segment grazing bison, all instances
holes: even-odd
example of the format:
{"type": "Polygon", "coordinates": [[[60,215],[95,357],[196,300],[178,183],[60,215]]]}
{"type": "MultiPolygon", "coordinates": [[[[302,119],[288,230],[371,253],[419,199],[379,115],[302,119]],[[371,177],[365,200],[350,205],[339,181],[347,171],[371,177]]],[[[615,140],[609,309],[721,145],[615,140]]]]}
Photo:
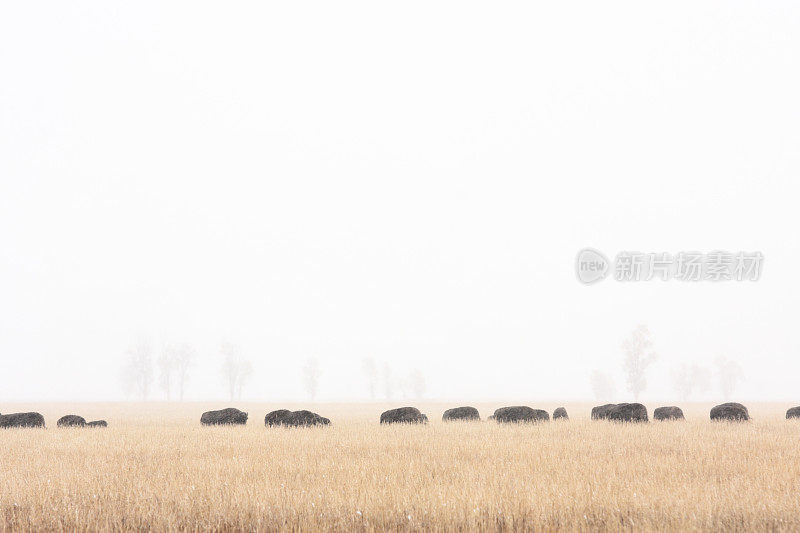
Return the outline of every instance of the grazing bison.
{"type": "Polygon", "coordinates": [[[594,407],[591,411],[591,419],[596,420],[608,419],[608,414],[612,408],[616,406],[616,404],[605,404],[603,405],[594,407]]]}
{"type": "Polygon", "coordinates": [[[98,421],[93,421],[87,422],[86,426],[89,427],[107,427],[108,425],[106,421],[104,420],[96,420],[98,421]]]}
{"type": "Polygon", "coordinates": [[[453,408],[446,410],[443,414],[442,419],[444,422],[453,421],[469,421],[480,420],[480,416],[478,410],[473,407],[466,406],[462,407],[453,408]]]}
{"type": "Polygon", "coordinates": [[[654,410],[653,415],[653,419],[659,421],[680,420],[684,420],[684,415],[682,411],[679,407],[673,406],[666,407],[659,407],[654,410]]]}
{"type": "Polygon", "coordinates": [[[750,420],[748,411],[746,407],[739,403],[732,402],[718,405],[712,408],[710,412],[710,419],[713,421],[746,421],[750,420]]]}
{"type": "Polygon", "coordinates": [[[243,425],[247,423],[248,413],[246,413],[234,408],[226,408],[226,409],[204,412],[201,417],[201,424],[206,425],[243,425]]]}
{"type": "Polygon", "coordinates": [[[795,407],[788,409],[786,413],[786,418],[789,419],[796,418],[800,418],[800,407],[795,407]]]}
{"type": "Polygon", "coordinates": [[[569,420],[568,414],[565,408],[563,407],[557,407],[553,413],[553,420],[557,420],[560,419],[565,420],[569,420]]]}
{"type": "Polygon", "coordinates": [[[612,421],[623,422],[648,422],[648,416],[646,407],[639,403],[622,403],[616,405],[609,410],[607,414],[607,419],[612,421]]]}
{"type": "Polygon", "coordinates": [[[27,412],[23,413],[15,413],[3,415],[0,415],[0,428],[42,427],[45,427],[44,417],[40,413],[34,412],[27,412]]]}
{"type": "Polygon", "coordinates": [[[292,412],[288,410],[284,409],[280,409],[268,413],[265,417],[265,425],[267,426],[284,425],[284,422],[291,416],[292,412]]]}
{"type": "Polygon", "coordinates": [[[289,421],[290,425],[297,426],[326,425],[330,425],[330,419],[323,417],[316,413],[306,410],[293,411],[289,421]]]}
{"type": "Polygon", "coordinates": [[[497,409],[494,413],[495,420],[498,422],[509,423],[532,422],[549,421],[550,417],[546,410],[536,409],[526,406],[513,406],[511,407],[505,407],[497,409]]]}
{"type": "Polygon", "coordinates": [[[86,425],[86,421],[83,417],[76,415],[66,415],[62,417],[57,421],[57,427],[82,427],[86,425]]]}
{"type": "Polygon", "coordinates": [[[330,425],[329,419],[307,410],[293,411],[283,409],[268,413],[265,417],[265,426],[278,426],[280,425],[294,427],[302,426],[325,425],[330,425]]]}
{"type": "Polygon", "coordinates": [[[417,408],[411,407],[403,407],[386,411],[381,414],[380,419],[380,424],[402,423],[425,424],[428,422],[427,416],[421,413],[417,408]]]}

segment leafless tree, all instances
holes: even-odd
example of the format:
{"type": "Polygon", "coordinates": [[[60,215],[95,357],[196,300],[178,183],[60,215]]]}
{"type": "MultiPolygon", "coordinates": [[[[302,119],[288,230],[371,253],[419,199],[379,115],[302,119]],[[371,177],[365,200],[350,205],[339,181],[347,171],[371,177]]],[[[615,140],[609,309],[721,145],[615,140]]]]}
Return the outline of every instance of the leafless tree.
{"type": "Polygon", "coordinates": [[[123,386],[126,396],[133,395],[137,396],[142,400],[147,400],[149,395],[153,377],[152,349],[149,343],[145,341],[141,341],[127,351],[127,360],[122,369],[121,377],[123,386]]]}
{"type": "Polygon", "coordinates": [[[729,400],[733,393],[737,384],[744,376],[742,369],[737,362],[730,360],[722,356],[715,361],[715,365],[719,382],[720,390],[725,400],[729,400]]]}
{"type": "Polygon", "coordinates": [[[395,382],[392,370],[388,363],[384,363],[382,371],[383,382],[384,392],[384,396],[388,401],[394,397],[395,382]]]}
{"type": "Polygon", "coordinates": [[[399,379],[393,379],[394,387],[399,388],[401,397],[404,399],[409,398],[420,399],[424,394],[426,390],[426,382],[423,374],[419,369],[415,369],[399,379]]]}
{"type": "Polygon", "coordinates": [[[408,376],[407,380],[409,388],[415,399],[421,399],[425,393],[427,388],[425,379],[423,373],[418,369],[414,369],[408,376]]]}
{"type": "Polygon", "coordinates": [[[158,360],[159,376],[159,386],[165,394],[167,402],[171,400],[171,392],[173,380],[173,376],[176,366],[176,361],[174,355],[174,351],[171,347],[167,347],[163,351],[158,360]]]}
{"type": "Polygon", "coordinates": [[[616,388],[613,379],[607,374],[596,369],[591,372],[590,381],[593,393],[595,397],[598,401],[608,401],[612,400],[616,392],[616,388]]]}
{"type": "Polygon", "coordinates": [[[362,360],[362,370],[367,381],[367,386],[369,391],[370,399],[374,401],[376,394],[376,385],[378,374],[377,367],[374,358],[366,358],[362,360]]]}
{"type": "Polygon", "coordinates": [[[319,362],[316,358],[309,358],[303,366],[302,371],[303,379],[306,390],[311,400],[314,401],[318,392],[319,380],[321,373],[319,362]]]}
{"type": "Polygon", "coordinates": [[[185,386],[188,381],[190,372],[195,363],[196,353],[190,344],[182,344],[174,347],[174,353],[175,371],[177,379],[178,391],[180,402],[184,399],[185,386]]]}
{"type": "Polygon", "coordinates": [[[627,390],[633,394],[636,401],[641,393],[647,388],[646,375],[646,369],[657,359],[657,355],[652,350],[652,342],[649,330],[646,325],[639,325],[632,333],[630,338],[624,342],[622,346],[625,355],[624,360],[624,367],[626,374],[627,390]]]}
{"type": "Polygon", "coordinates": [[[685,363],[678,367],[672,370],[672,377],[673,387],[678,394],[681,400],[687,400],[694,392],[704,392],[708,390],[711,374],[709,369],[695,364],[690,365],[685,363]]]}
{"type": "Polygon", "coordinates": [[[253,373],[253,368],[251,362],[248,360],[241,360],[240,364],[239,373],[239,378],[237,382],[236,388],[237,392],[237,398],[241,400],[244,387],[249,380],[253,373]]]}
{"type": "Polygon", "coordinates": [[[253,370],[250,362],[242,358],[237,347],[230,343],[224,342],[221,347],[221,353],[223,357],[223,363],[222,367],[223,375],[229,394],[231,400],[237,398],[241,399],[243,389],[253,370]]]}

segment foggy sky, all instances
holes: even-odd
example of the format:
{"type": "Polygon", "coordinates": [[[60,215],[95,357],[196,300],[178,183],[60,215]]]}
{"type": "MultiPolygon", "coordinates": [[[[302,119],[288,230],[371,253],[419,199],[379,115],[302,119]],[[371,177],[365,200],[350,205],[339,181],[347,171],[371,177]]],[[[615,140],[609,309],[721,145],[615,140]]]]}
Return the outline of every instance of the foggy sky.
{"type": "Polygon", "coordinates": [[[650,370],[644,399],[675,399],[669,372],[682,362],[710,365],[721,354],[739,362],[745,373],[736,398],[800,400],[798,195],[800,191],[800,6],[793,2],[677,2],[656,6],[633,2],[558,4],[448,2],[170,3],[144,2],[15,2],[0,6],[0,400],[121,399],[119,374],[127,349],[144,337],[158,353],[168,343],[191,342],[198,351],[198,365],[187,391],[190,398],[225,398],[219,344],[232,341],[255,366],[245,399],[304,399],[300,367],[309,356],[320,360],[320,400],[367,398],[360,360],[368,356],[402,374],[419,367],[433,399],[589,399],[592,368],[614,375],[620,401],[631,396],[624,392],[621,343],[640,322],[649,325],[659,360],[650,370]],[[574,255],[587,245],[606,252],[761,251],[766,259],[759,282],[700,283],[660,282],[580,284],[575,278],[574,255]]]}

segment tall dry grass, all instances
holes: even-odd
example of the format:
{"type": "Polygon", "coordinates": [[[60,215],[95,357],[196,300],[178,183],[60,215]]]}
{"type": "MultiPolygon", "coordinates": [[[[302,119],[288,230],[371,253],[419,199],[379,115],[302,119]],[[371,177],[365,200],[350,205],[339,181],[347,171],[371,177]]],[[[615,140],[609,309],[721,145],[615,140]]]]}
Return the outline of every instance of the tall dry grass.
{"type": "MultiPolygon", "coordinates": [[[[756,420],[745,424],[713,424],[708,421],[708,406],[692,406],[686,422],[622,425],[588,420],[589,405],[567,405],[572,421],[521,426],[500,426],[489,422],[444,424],[439,421],[445,405],[423,405],[432,422],[429,426],[379,426],[377,419],[384,405],[318,406],[313,409],[333,419],[332,427],[296,429],[264,428],[263,415],[275,405],[245,405],[251,416],[247,427],[200,427],[199,416],[209,405],[54,405],[0,406],[2,412],[35,408],[45,414],[49,427],[45,430],[26,429],[0,431],[0,530],[275,530],[477,529],[800,530],[800,423],[783,420],[785,406],[765,405],[750,408],[756,420]],[[108,429],[57,429],[54,420],[69,412],[110,421],[108,429]]],[[[497,405],[482,405],[481,414],[486,418],[497,405]]]]}

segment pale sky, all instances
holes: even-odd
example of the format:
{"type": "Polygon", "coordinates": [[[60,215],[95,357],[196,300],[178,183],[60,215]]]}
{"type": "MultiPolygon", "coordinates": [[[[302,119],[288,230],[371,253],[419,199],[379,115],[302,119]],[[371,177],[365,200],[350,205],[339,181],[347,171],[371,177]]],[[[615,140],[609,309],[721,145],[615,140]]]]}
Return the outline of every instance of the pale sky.
{"type": "MultiPolygon", "coordinates": [[[[398,376],[420,368],[431,399],[473,400],[515,398],[528,400],[591,399],[590,372],[599,368],[615,378],[619,401],[630,399],[623,382],[621,344],[640,322],[649,325],[659,360],[650,368],[644,400],[675,400],[669,373],[682,362],[710,365],[720,354],[737,361],[745,372],[735,398],[800,401],[800,241],[800,153],[800,5],[795,2],[609,2],[537,3],[425,2],[8,2],[0,6],[0,401],[122,399],[119,375],[127,349],[145,337],[158,353],[167,343],[190,342],[199,354],[188,397],[224,399],[219,343],[234,342],[255,367],[244,397],[255,401],[304,399],[300,367],[311,356],[322,366],[319,401],[367,398],[361,359],[390,364],[398,376]],[[758,282],[605,282],[585,287],[574,276],[575,255],[587,245],[606,252],[761,251],[766,259],[758,282]]],[[[716,385],[703,399],[719,399],[716,385]]]]}

